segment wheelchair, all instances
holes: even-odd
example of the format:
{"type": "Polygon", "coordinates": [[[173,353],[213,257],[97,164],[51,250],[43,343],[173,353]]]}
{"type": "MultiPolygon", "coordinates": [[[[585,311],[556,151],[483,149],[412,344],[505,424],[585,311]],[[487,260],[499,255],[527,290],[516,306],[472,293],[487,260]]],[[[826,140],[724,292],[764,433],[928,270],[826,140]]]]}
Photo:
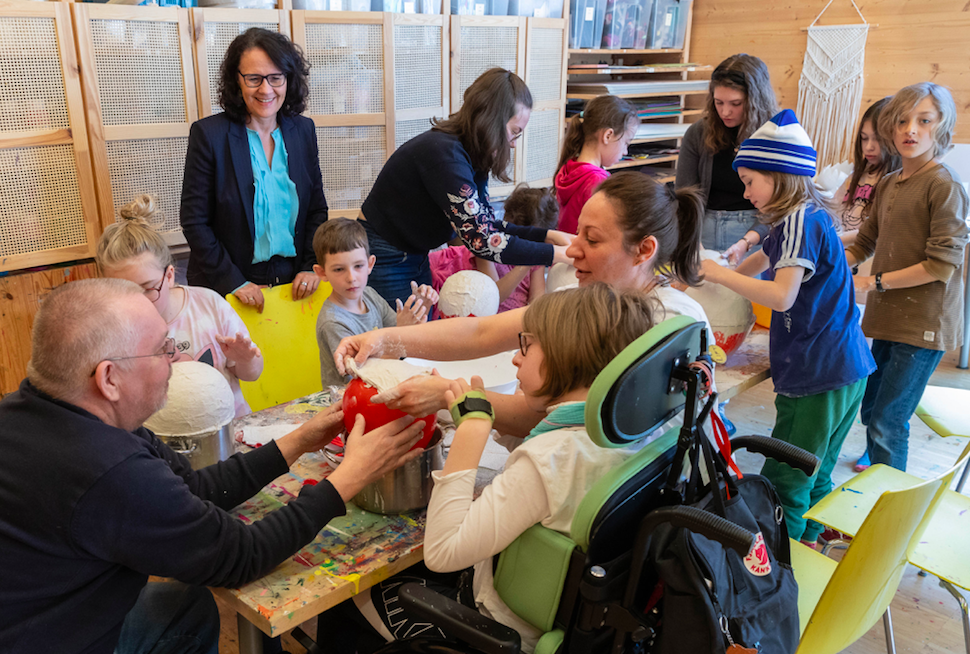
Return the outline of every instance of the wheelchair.
{"type": "MultiPolygon", "coordinates": [[[[648,653],[661,619],[657,608],[645,610],[658,578],[644,565],[650,532],[662,522],[689,529],[739,552],[742,557],[754,546],[754,534],[712,513],[680,504],[677,487],[683,471],[671,465],[706,437],[700,427],[716,402],[716,393],[707,393],[704,367],[695,365],[707,353],[706,326],[681,315],[661,322],[622,351],[596,378],[587,399],[584,418],[589,436],[601,447],[620,448],[645,438],[683,411],[683,426],[668,430],[595,484],[579,505],[568,537],[537,524],[526,531],[498,556],[493,585],[509,608],[543,633],[534,650],[538,654],[648,653]]],[[[522,646],[519,632],[418,584],[405,584],[399,595],[404,610],[439,627],[450,639],[416,638],[392,642],[379,650],[379,654],[478,652],[485,654],[517,654],[522,646]]],[[[811,474],[818,462],[813,456],[786,443],[757,435],[732,438],[731,444],[783,460],[811,474]]]]}

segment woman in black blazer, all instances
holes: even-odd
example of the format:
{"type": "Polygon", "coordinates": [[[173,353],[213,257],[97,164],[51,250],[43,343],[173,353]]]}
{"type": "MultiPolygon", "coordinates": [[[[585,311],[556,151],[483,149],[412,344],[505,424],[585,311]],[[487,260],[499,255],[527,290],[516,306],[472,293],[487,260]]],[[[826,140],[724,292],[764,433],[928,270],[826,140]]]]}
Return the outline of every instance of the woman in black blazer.
{"type": "Polygon", "coordinates": [[[328,210],[323,190],[314,122],[303,116],[308,88],[309,67],[299,48],[283,35],[253,27],[232,41],[220,70],[219,95],[224,112],[195,122],[190,129],[181,202],[181,225],[190,249],[187,282],[208,287],[224,295],[231,293],[262,312],[262,287],[292,282],[294,301],[311,295],[320,281],[312,271],[315,258],[311,242],[317,227],[328,219],[328,210]]]}

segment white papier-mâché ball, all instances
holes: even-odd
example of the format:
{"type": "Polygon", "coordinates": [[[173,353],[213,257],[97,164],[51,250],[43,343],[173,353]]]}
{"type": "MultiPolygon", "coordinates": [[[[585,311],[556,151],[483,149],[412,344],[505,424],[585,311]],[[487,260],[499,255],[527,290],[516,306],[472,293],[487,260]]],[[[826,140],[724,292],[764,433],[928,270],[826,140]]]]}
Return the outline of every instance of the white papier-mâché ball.
{"type": "Polygon", "coordinates": [[[169,384],[166,405],[146,420],[144,426],[157,434],[167,436],[196,436],[216,431],[233,421],[235,413],[233,392],[226,378],[211,365],[194,361],[182,361],[172,364],[172,374],[169,384]]]}
{"type": "Polygon", "coordinates": [[[576,269],[572,266],[566,263],[556,263],[548,269],[546,277],[546,291],[551,292],[578,287],[578,280],[576,276],[576,269]]]}
{"type": "Polygon", "coordinates": [[[464,270],[451,275],[444,283],[439,294],[438,310],[444,318],[476,316],[480,317],[493,315],[497,313],[499,304],[499,291],[494,281],[484,273],[470,270],[464,270]]]}
{"type": "MultiPolygon", "coordinates": [[[[735,292],[722,285],[704,282],[698,287],[687,288],[686,293],[702,306],[708,318],[718,346],[728,353],[739,347],[754,325],[755,319],[751,302],[735,292]]],[[[721,265],[727,265],[720,253],[712,250],[703,250],[700,258],[713,260],[721,265]]]]}

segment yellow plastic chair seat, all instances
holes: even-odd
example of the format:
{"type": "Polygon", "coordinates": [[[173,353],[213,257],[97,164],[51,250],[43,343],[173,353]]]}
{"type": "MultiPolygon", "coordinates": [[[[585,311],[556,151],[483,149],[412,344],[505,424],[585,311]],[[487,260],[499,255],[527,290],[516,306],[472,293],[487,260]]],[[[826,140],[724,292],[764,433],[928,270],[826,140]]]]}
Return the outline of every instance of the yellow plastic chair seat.
{"type": "Polygon", "coordinates": [[[924,480],[891,467],[877,463],[835,489],[804,514],[805,518],[813,520],[849,536],[855,536],[882,493],[912,487],[924,480]]]}
{"type": "Polygon", "coordinates": [[[790,539],[791,557],[792,567],[799,581],[798,590],[798,606],[800,622],[800,634],[804,632],[811,616],[834,572],[838,565],[836,561],[802,544],[798,540],[790,539]]]}
{"type": "Polygon", "coordinates": [[[291,283],[262,289],[265,302],[263,314],[258,313],[254,307],[243,304],[232,294],[226,296],[227,300],[246,325],[253,341],[261,350],[264,360],[264,370],[257,381],[239,383],[244,397],[253,412],[270,407],[322,390],[318,347],[316,336],[316,320],[323,304],[333,289],[328,283],[320,283],[313,295],[298,302],[293,301],[291,283]]]}
{"type": "Polygon", "coordinates": [[[921,420],[935,432],[943,437],[958,436],[970,436],[970,422],[967,415],[967,407],[970,403],[970,390],[958,389],[935,386],[927,386],[915,413],[921,420]]]}
{"type": "Polygon", "coordinates": [[[970,590],[970,553],[967,546],[967,540],[970,535],[970,498],[952,491],[947,490],[936,512],[910,558],[911,563],[929,573],[964,589],[970,590]]]}

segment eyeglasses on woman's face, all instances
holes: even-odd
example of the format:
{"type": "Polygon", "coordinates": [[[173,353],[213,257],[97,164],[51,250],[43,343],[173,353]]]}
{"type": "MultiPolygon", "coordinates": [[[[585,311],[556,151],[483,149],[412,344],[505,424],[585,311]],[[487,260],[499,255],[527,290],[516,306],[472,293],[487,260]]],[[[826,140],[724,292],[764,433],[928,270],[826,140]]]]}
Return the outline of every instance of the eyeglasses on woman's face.
{"type": "Polygon", "coordinates": [[[245,85],[249,88],[259,88],[265,79],[271,87],[277,88],[282,86],[286,83],[287,78],[285,73],[272,73],[267,75],[251,74],[239,73],[243,80],[245,85]]]}

